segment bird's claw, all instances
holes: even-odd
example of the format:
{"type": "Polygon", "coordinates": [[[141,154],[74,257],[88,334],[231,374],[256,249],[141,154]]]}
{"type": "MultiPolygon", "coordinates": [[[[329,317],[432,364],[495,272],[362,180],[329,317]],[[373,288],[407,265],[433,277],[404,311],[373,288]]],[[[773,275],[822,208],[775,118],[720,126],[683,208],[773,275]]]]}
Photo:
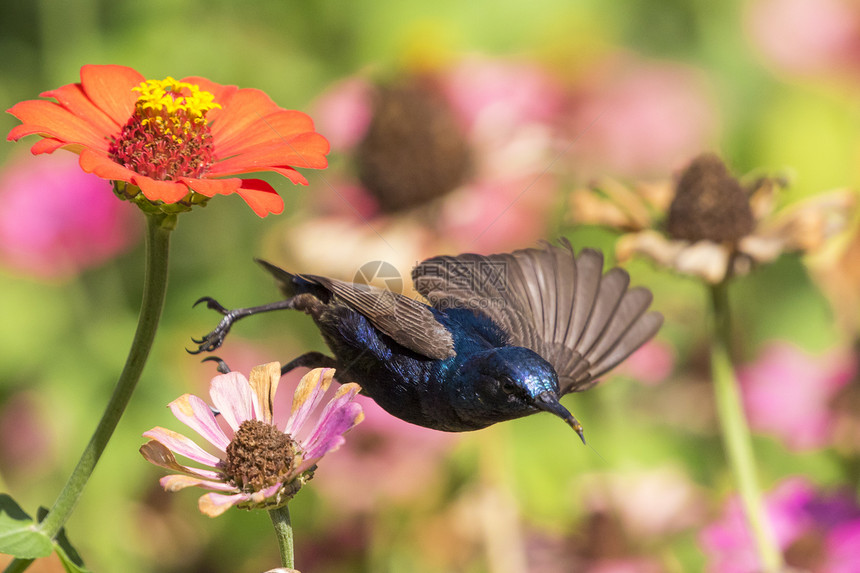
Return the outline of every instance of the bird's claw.
{"type": "Polygon", "coordinates": [[[192,306],[192,308],[195,307],[202,302],[207,302],[207,309],[215,310],[223,315],[227,315],[230,311],[227,309],[213,298],[208,296],[205,296],[198,299],[192,306]]]}
{"type": "Polygon", "coordinates": [[[185,349],[191,354],[197,354],[214,351],[222,345],[226,336],[230,329],[235,318],[231,312],[213,298],[208,297],[202,297],[195,302],[193,306],[196,306],[202,302],[206,302],[207,308],[217,311],[224,316],[215,329],[205,335],[201,338],[192,338],[193,342],[198,345],[198,349],[192,350],[185,349]]]}
{"type": "Polygon", "coordinates": [[[209,361],[218,363],[216,369],[219,373],[224,374],[231,372],[231,370],[224,360],[219,357],[215,356],[209,356],[201,360],[205,362],[209,361]]]}

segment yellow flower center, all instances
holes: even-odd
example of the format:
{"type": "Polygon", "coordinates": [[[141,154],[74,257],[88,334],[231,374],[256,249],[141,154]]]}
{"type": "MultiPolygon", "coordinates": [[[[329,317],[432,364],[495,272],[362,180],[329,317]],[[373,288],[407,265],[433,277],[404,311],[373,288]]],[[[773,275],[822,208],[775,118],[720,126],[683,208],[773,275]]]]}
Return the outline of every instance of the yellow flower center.
{"type": "Polygon", "coordinates": [[[182,140],[186,133],[193,130],[195,125],[206,125],[205,115],[209,110],[222,107],[214,101],[214,94],[202,90],[196,85],[176,80],[169,76],[164,80],[146,80],[132,90],[141,94],[136,103],[136,112],[143,117],[142,121],[143,125],[154,123],[158,125],[158,129],[178,140],[182,140]]]}
{"type": "Polygon", "coordinates": [[[214,94],[200,89],[199,86],[169,78],[162,80],[147,80],[132,89],[140,94],[135,104],[135,111],[117,138],[111,142],[109,152],[115,161],[133,171],[160,181],[176,180],[180,177],[198,178],[205,174],[212,161],[214,151],[212,139],[206,119],[207,111],[221,107],[214,99],[214,94]]]}

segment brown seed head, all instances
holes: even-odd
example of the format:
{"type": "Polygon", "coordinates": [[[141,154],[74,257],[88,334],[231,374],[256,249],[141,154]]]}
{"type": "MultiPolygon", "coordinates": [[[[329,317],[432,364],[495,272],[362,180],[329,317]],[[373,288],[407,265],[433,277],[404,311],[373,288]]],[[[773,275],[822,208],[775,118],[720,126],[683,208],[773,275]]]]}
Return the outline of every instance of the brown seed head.
{"type": "Polygon", "coordinates": [[[373,116],[364,139],[359,143],[356,153],[359,177],[362,183],[377,199],[383,211],[392,212],[416,206],[448,193],[465,181],[471,164],[470,151],[458,121],[448,104],[435,91],[415,81],[409,83],[379,88],[373,108],[373,116]]]}
{"type": "Polygon", "coordinates": [[[755,223],[747,195],[738,180],[730,174],[722,160],[717,155],[706,153],[693,160],[683,173],[678,183],[675,197],[670,206],[667,223],[667,231],[674,238],[692,241],[709,240],[716,242],[736,242],[753,231],[755,223]]]}
{"type": "Polygon", "coordinates": [[[280,431],[274,426],[258,420],[248,420],[241,424],[233,439],[227,448],[227,456],[222,469],[233,481],[236,486],[245,491],[257,491],[275,484],[289,472],[299,446],[289,435],[280,431]]]}

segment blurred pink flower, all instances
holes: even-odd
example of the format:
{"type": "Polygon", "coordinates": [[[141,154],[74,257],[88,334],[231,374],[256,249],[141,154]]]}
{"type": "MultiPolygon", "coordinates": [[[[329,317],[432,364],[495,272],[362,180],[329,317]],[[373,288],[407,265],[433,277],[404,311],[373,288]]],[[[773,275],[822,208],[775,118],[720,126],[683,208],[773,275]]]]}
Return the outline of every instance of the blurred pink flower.
{"type": "MultiPolygon", "coordinates": [[[[803,477],[792,477],[781,482],[766,499],[766,510],[778,544],[783,551],[787,566],[818,573],[852,573],[860,570],[860,508],[852,491],[820,492],[803,477]]],[[[703,530],[700,535],[700,542],[708,557],[708,571],[723,573],[756,573],[760,570],[752,540],[738,498],[732,498],[726,505],[722,518],[703,530]]]]}
{"type": "Polygon", "coordinates": [[[674,63],[640,61],[623,55],[604,62],[586,77],[582,87],[572,94],[569,139],[576,142],[570,153],[578,179],[582,181],[609,173],[621,177],[650,177],[672,171],[690,159],[698,150],[710,147],[716,135],[715,105],[702,73],[693,68],[674,63]]]}
{"type": "Polygon", "coordinates": [[[856,357],[849,351],[835,350],[819,357],[814,357],[787,343],[773,343],[764,349],[757,360],[740,368],[738,373],[745,405],[751,425],[755,430],[776,434],[790,449],[799,450],[818,448],[827,445],[831,434],[833,422],[832,402],[837,393],[850,382],[857,370],[856,357]]]}
{"type": "Polygon", "coordinates": [[[335,228],[337,242],[352,252],[359,242],[367,252],[382,253],[381,260],[405,263],[400,272],[406,273],[418,260],[444,252],[467,250],[481,252],[500,251],[531,244],[544,237],[554,202],[556,175],[551,167],[558,150],[557,135],[564,94],[554,78],[533,62],[472,57],[433,72],[411,75],[407,73],[380,87],[361,77],[350,77],[338,83],[318,100],[315,114],[319,128],[327,133],[335,152],[349,157],[351,163],[335,161],[329,179],[334,192],[315,197],[315,210],[323,215],[306,219],[299,229],[291,222],[276,240],[283,255],[299,269],[335,276],[375,258],[364,254],[360,260],[350,254],[317,256],[319,250],[307,240],[308,233],[318,236],[335,228]],[[426,141],[419,154],[400,149],[426,141]],[[405,244],[395,243],[391,235],[409,235],[405,244]],[[389,132],[396,137],[391,142],[382,135],[389,132]],[[389,147],[397,151],[395,160],[389,147]]]}
{"type": "Polygon", "coordinates": [[[54,457],[57,446],[50,433],[49,414],[40,407],[39,394],[29,391],[19,391],[5,398],[0,413],[0,465],[3,469],[3,476],[9,483],[20,479],[31,480],[45,470],[50,461],[54,457]]]}
{"type": "Polygon", "coordinates": [[[855,2],[844,0],[760,0],[750,4],[746,16],[748,35],[767,61],[782,70],[797,74],[845,73],[855,74],[860,63],[860,10],[855,2]]]}
{"type": "Polygon", "coordinates": [[[361,404],[366,416],[363,423],[352,432],[349,440],[336,456],[327,461],[326,470],[316,477],[317,490],[339,508],[359,512],[378,510],[381,504],[397,504],[426,497],[429,489],[443,477],[444,457],[458,441],[458,435],[431,430],[407,423],[390,415],[368,398],[359,395],[355,400],[361,404]],[[361,495],[356,495],[350,484],[361,483],[361,495]]]}
{"type": "Polygon", "coordinates": [[[614,373],[627,376],[649,386],[657,385],[667,379],[673,372],[675,360],[675,352],[669,344],[661,340],[652,339],[637,350],[616,369],[614,373]]]}
{"type": "Polygon", "coordinates": [[[99,265],[129,248],[142,236],[140,231],[141,220],[134,206],[117,200],[108,181],[82,171],[75,156],[70,153],[36,157],[21,157],[5,167],[0,174],[0,200],[4,204],[0,214],[0,263],[22,273],[46,279],[70,277],[87,268],[99,265]]]}
{"type": "Polygon", "coordinates": [[[194,486],[212,491],[199,498],[200,511],[213,518],[234,506],[246,509],[271,509],[285,505],[314,474],[317,462],[328,453],[337,449],[345,442],[343,435],[363,419],[362,407],[353,400],[360,388],[357,384],[343,384],[321,412],[315,412],[333,379],[334,369],[314,369],[304,376],[296,389],[288,416],[277,416],[274,409],[275,397],[280,378],[280,363],[269,363],[252,369],[249,380],[235,371],[212,378],[210,393],[213,403],[228,428],[226,432],[216,419],[211,407],[198,397],[186,394],[171,403],[170,408],[177,418],[204,437],[218,454],[212,454],[181,434],[158,426],[142,434],[151,439],[139,449],[147,461],[178,473],[163,477],[160,482],[166,491],[175,491],[194,486]],[[207,467],[201,468],[178,464],[174,453],[207,467]]]}

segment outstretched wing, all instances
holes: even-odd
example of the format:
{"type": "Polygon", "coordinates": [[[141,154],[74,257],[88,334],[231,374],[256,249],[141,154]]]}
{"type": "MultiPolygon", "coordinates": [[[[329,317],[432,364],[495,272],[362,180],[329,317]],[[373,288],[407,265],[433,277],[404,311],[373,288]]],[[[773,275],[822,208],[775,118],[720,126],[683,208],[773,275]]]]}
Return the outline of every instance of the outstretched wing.
{"type": "Polygon", "coordinates": [[[449,358],[455,354],[452,334],[445,326],[438,322],[428,306],[418,301],[397,293],[370,285],[357,284],[321,276],[306,274],[292,274],[270,263],[258,259],[259,263],[278,280],[285,295],[292,297],[308,285],[315,285],[334,295],[342,302],[366,318],[375,327],[403,346],[429,358],[440,359],[449,358]]]}
{"type": "Polygon", "coordinates": [[[662,314],[647,311],[653,297],[646,288],[629,288],[629,275],[623,269],[615,268],[603,274],[603,253],[592,249],[584,249],[576,257],[568,240],[561,240],[561,246],[548,245],[489,256],[471,254],[435,257],[420,263],[412,272],[415,288],[437,309],[463,307],[484,313],[509,334],[511,344],[532,349],[553,365],[559,377],[561,393],[585,390],[657,333],[663,321],[662,314]]]}

